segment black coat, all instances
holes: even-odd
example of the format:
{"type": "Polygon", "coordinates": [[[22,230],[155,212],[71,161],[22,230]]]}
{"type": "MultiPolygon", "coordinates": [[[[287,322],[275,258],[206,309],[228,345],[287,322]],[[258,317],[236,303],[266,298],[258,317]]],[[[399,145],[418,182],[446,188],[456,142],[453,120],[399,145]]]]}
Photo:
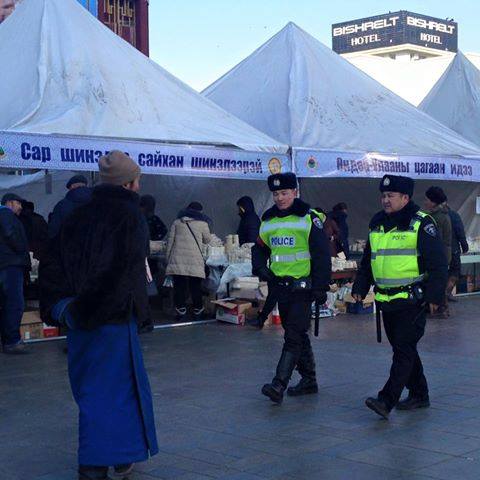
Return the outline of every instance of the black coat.
{"type": "Polygon", "coordinates": [[[238,233],[240,246],[246,243],[255,243],[258,237],[261,221],[255,211],[253,201],[249,196],[244,196],[238,200],[237,205],[245,210],[240,215],[241,218],[237,232],[238,233]]]}
{"type": "Polygon", "coordinates": [[[30,267],[30,259],[28,251],[28,240],[23,226],[18,217],[8,208],[4,206],[0,206],[0,269],[11,266],[26,267],[30,267]]]}
{"type": "Polygon", "coordinates": [[[452,255],[458,255],[462,253],[468,253],[469,247],[466,238],[464,226],[462,219],[458,213],[448,208],[448,213],[451,220],[452,230],[452,255]]]}
{"type": "Polygon", "coordinates": [[[332,211],[328,213],[328,217],[336,222],[339,230],[339,241],[341,250],[344,252],[348,259],[350,251],[349,244],[349,230],[347,222],[347,214],[343,211],[332,211]]]}
{"type": "MultiPolygon", "coordinates": [[[[427,273],[424,284],[425,302],[440,305],[444,298],[448,272],[448,264],[444,246],[441,238],[431,217],[426,217],[422,220],[419,230],[417,246],[419,254],[419,267],[420,273],[427,273]]],[[[396,227],[401,231],[407,230],[414,215],[419,211],[419,207],[410,201],[401,211],[388,215],[383,211],[378,212],[372,219],[370,223],[370,230],[382,224],[386,232],[396,227]]],[[[371,266],[371,250],[370,243],[368,240],[352,291],[353,294],[358,294],[365,297],[374,281],[371,266]]],[[[403,308],[402,304],[405,300],[395,300],[399,305],[399,309],[403,308]]]]}
{"type": "Polygon", "coordinates": [[[52,239],[58,235],[65,220],[71,213],[79,207],[84,205],[91,200],[92,192],[92,188],[86,187],[79,187],[72,190],[68,191],[64,199],[60,200],[55,207],[49,218],[48,229],[49,238],[52,239]]]}
{"type": "Polygon", "coordinates": [[[91,202],[75,210],[66,220],[62,228],[58,253],[53,252],[48,267],[43,272],[41,283],[41,306],[42,318],[52,323],[50,311],[54,304],[64,297],[75,297],[70,307],[70,311],[82,328],[94,328],[99,325],[126,323],[130,321],[133,313],[139,323],[143,323],[148,317],[148,299],[146,289],[146,268],[145,263],[148,241],[148,233],[146,223],[139,207],[139,198],[137,194],[120,187],[108,185],[101,185],[94,188],[91,202]]]}

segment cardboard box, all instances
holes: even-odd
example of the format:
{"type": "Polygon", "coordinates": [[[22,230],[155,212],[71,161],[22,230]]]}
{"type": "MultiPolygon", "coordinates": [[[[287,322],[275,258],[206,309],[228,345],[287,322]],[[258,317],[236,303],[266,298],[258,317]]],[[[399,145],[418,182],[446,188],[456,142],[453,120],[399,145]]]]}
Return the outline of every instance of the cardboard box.
{"type": "Polygon", "coordinates": [[[211,303],[216,304],[216,319],[220,321],[231,323],[239,325],[244,325],[246,317],[246,311],[252,307],[252,303],[232,298],[225,298],[227,299],[218,300],[211,303]]]}
{"type": "Polygon", "coordinates": [[[59,336],[59,329],[58,327],[54,327],[43,324],[43,334],[44,338],[48,338],[57,337],[59,336]]]}
{"type": "Polygon", "coordinates": [[[238,299],[255,300],[256,300],[259,295],[258,290],[259,289],[231,289],[230,291],[231,297],[238,299]]]}
{"type": "Polygon", "coordinates": [[[43,337],[43,323],[40,318],[39,312],[35,310],[36,311],[27,311],[23,313],[20,329],[20,333],[23,340],[39,339],[43,337]]]}

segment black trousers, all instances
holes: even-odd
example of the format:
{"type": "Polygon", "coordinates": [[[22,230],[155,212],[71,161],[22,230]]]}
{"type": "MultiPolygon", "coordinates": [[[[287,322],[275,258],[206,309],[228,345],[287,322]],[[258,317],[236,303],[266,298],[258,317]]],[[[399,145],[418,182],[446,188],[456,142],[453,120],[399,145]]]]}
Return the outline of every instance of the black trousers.
{"type": "Polygon", "coordinates": [[[409,390],[410,395],[424,399],[428,397],[428,388],[421,360],[417,350],[417,344],[424,334],[426,321],[426,309],[418,304],[413,304],[405,301],[398,304],[400,308],[392,311],[383,311],[384,328],[393,351],[393,356],[389,379],[378,395],[387,405],[391,409],[397,404],[405,387],[409,390]]]}
{"type": "Polygon", "coordinates": [[[311,350],[311,346],[308,333],[311,323],[311,308],[312,302],[310,293],[293,293],[286,290],[279,293],[279,311],[284,331],[284,350],[293,353],[297,360],[311,350]]]}
{"type": "Polygon", "coordinates": [[[191,297],[194,309],[201,309],[203,305],[201,287],[202,278],[186,276],[173,275],[174,293],[174,302],[176,308],[185,308],[189,292],[191,297]]]}

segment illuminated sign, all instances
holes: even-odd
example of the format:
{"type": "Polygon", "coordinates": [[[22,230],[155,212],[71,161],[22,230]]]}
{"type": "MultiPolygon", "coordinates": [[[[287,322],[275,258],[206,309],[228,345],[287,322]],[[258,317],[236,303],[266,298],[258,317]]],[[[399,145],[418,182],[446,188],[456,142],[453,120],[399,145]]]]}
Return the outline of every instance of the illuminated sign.
{"type": "Polygon", "coordinates": [[[339,54],[402,45],[407,43],[434,49],[454,52],[458,51],[458,25],[455,21],[444,20],[404,11],[392,13],[332,25],[332,49],[339,54]]]}

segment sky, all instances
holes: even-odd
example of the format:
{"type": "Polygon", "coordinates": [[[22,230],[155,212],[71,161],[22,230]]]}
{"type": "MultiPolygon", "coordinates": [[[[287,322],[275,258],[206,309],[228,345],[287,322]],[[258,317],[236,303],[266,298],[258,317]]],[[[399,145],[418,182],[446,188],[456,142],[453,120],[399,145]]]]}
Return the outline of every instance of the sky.
{"type": "Polygon", "coordinates": [[[200,91],[224,74],[285,26],[288,22],[292,21],[331,48],[331,24],[401,10],[407,10],[444,19],[453,18],[459,23],[459,48],[464,52],[480,52],[480,36],[478,28],[480,21],[480,0],[405,0],[401,1],[379,0],[169,0],[150,0],[150,54],[151,58],[187,84],[200,91]]]}

